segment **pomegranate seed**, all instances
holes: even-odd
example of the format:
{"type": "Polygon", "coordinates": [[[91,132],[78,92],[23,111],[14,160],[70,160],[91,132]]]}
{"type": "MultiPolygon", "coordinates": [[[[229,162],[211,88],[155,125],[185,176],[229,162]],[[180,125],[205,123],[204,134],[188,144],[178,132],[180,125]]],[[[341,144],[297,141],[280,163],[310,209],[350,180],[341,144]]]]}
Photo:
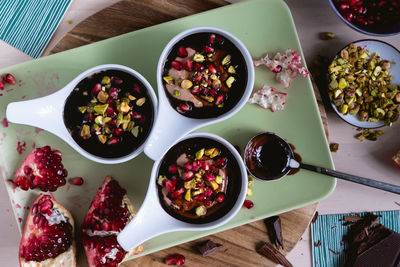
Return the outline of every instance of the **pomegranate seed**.
{"type": "Polygon", "coordinates": [[[189,71],[191,71],[193,68],[193,62],[190,60],[186,60],[183,65],[183,68],[189,71]]]}
{"type": "Polygon", "coordinates": [[[177,165],[170,165],[168,169],[169,173],[174,174],[176,174],[178,172],[178,168],[177,165]]]}
{"type": "Polygon", "coordinates": [[[204,52],[207,53],[213,53],[214,52],[214,48],[213,48],[209,46],[205,46],[203,49],[204,52]]]}
{"type": "Polygon", "coordinates": [[[39,209],[41,213],[45,213],[50,210],[53,206],[53,205],[52,201],[48,199],[43,202],[39,204],[39,209]]]}
{"type": "Polygon", "coordinates": [[[254,207],[254,203],[250,200],[245,200],[243,204],[243,206],[247,208],[248,209],[250,209],[254,207]]]}
{"type": "Polygon", "coordinates": [[[201,161],[202,166],[201,167],[203,170],[208,171],[209,171],[210,167],[210,164],[206,161],[201,161]]]}
{"type": "Polygon", "coordinates": [[[115,145],[119,143],[119,138],[117,137],[113,137],[109,139],[107,143],[109,145],[115,145]]]}
{"type": "Polygon", "coordinates": [[[191,90],[192,94],[197,95],[200,93],[200,87],[196,86],[198,87],[193,87],[191,90]]]}
{"type": "Polygon", "coordinates": [[[209,38],[209,42],[210,44],[214,44],[216,36],[215,34],[210,34],[209,38]]]}
{"type": "Polygon", "coordinates": [[[175,265],[176,263],[176,257],[174,256],[168,256],[165,260],[165,264],[170,265],[175,265]]]}
{"type": "Polygon", "coordinates": [[[203,75],[197,74],[198,75],[194,76],[194,82],[196,83],[200,83],[203,77],[201,76],[203,75]]]}
{"type": "Polygon", "coordinates": [[[181,103],[178,107],[178,111],[181,113],[185,113],[191,110],[191,106],[189,104],[185,103],[181,103]]]}
{"type": "Polygon", "coordinates": [[[133,89],[135,92],[140,93],[141,90],[138,84],[134,84],[133,89]]]}
{"type": "Polygon", "coordinates": [[[169,192],[174,192],[175,190],[175,186],[171,180],[167,180],[165,183],[165,185],[169,192]]]}
{"type": "Polygon", "coordinates": [[[188,171],[184,172],[182,176],[184,180],[190,180],[194,175],[195,174],[191,171],[188,171]]]}
{"type": "Polygon", "coordinates": [[[171,193],[171,196],[176,199],[180,196],[185,192],[185,189],[183,188],[181,188],[171,193]]]}
{"type": "Polygon", "coordinates": [[[24,172],[26,175],[30,175],[32,173],[32,169],[28,166],[25,166],[24,168],[24,172]]]}
{"type": "Polygon", "coordinates": [[[215,176],[214,175],[210,173],[206,173],[204,177],[204,180],[209,181],[214,181],[215,180],[215,176]]]}
{"type": "Polygon", "coordinates": [[[140,119],[139,123],[142,124],[146,121],[146,116],[144,115],[142,115],[140,119]]]}
{"type": "Polygon", "coordinates": [[[5,82],[9,84],[14,85],[16,82],[15,78],[12,74],[8,73],[4,76],[4,78],[5,82]]]}
{"type": "Polygon", "coordinates": [[[180,266],[184,264],[185,262],[185,257],[183,255],[179,254],[177,254],[176,257],[176,265],[180,266]]]}
{"type": "Polygon", "coordinates": [[[101,85],[102,84],[98,83],[93,87],[92,92],[95,96],[96,95],[101,91],[101,85]]]}
{"type": "Polygon", "coordinates": [[[118,97],[118,89],[114,87],[112,87],[109,92],[110,97],[114,99],[117,99],[118,97]]]}
{"type": "Polygon", "coordinates": [[[79,186],[83,184],[84,182],[83,178],[81,177],[77,177],[70,179],[71,184],[79,186]]]}
{"type": "Polygon", "coordinates": [[[195,63],[194,67],[196,71],[200,71],[204,69],[202,68],[204,68],[202,64],[198,63],[195,63]]]}
{"type": "Polygon", "coordinates": [[[214,65],[210,64],[208,65],[208,69],[212,74],[216,74],[217,72],[217,71],[214,65]]]}
{"type": "Polygon", "coordinates": [[[192,162],[192,169],[195,173],[196,172],[201,168],[201,164],[199,160],[196,160],[192,162]]]}
{"type": "Polygon", "coordinates": [[[216,195],[215,200],[219,203],[221,203],[225,201],[226,195],[222,192],[220,192],[216,195]]]}
{"type": "Polygon", "coordinates": [[[186,162],[188,163],[185,163],[183,167],[187,170],[192,170],[193,166],[190,162],[186,162]]]}
{"type": "Polygon", "coordinates": [[[219,158],[215,160],[215,162],[217,166],[218,167],[222,168],[226,166],[227,162],[227,158],[225,157],[221,157],[223,158],[219,158]]]}
{"type": "Polygon", "coordinates": [[[216,89],[212,88],[214,89],[209,90],[209,94],[213,97],[215,97],[215,96],[217,93],[216,89]]]}
{"type": "Polygon", "coordinates": [[[224,42],[224,39],[222,37],[218,36],[217,38],[216,36],[216,40],[221,46],[224,42]]]}
{"type": "Polygon", "coordinates": [[[180,62],[176,61],[172,61],[171,64],[171,66],[175,69],[179,71],[182,70],[182,64],[180,62]]]}
{"type": "Polygon", "coordinates": [[[118,77],[114,76],[111,77],[111,82],[114,84],[120,84],[124,81],[118,77]]]}
{"type": "Polygon", "coordinates": [[[134,119],[141,119],[142,115],[136,112],[133,112],[132,117],[134,119]]]}
{"type": "Polygon", "coordinates": [[[4,90],[5,86],[5,83],[3,78],[1,76],[0,79],[0,90],[4,90]]]}
{"type": "Polygon", "coordinates": [[[185,47],[184,46],[180,46],[178,50],[178,56],[184,58],[188,56],[188,53],[185,47]]]}
{"type": "Polygon", "coordinates": [[[118,136],[120,136],[123,132],[124,131],[120,128],[114,128],[113,131],[113,135],[118,136]]]}
{"type": "Polygon", "coordinates": [[[207,198],[206,197],[204,193],[202,193],[193,197],[194,200],[203,201],[207,198]]]}
{"type": "Polygon", "coordinates": [[[224,95],[220,94],[218,94],[215,101],[215,104],[218,105],[222,104],[224,100],[224,95]]]}
{"type": "Polygon", "coordinates": [[[347,4],[341,4],[340,7],[341,10],[345,10],[350,8],[351,7],[347,4]]]}
{"type": "Polygon", "coordinates": [[[208,187],[205,192],[206,193],[204,193],[207,198],[211,196],[213,192],[211,188],[208,187]]]}

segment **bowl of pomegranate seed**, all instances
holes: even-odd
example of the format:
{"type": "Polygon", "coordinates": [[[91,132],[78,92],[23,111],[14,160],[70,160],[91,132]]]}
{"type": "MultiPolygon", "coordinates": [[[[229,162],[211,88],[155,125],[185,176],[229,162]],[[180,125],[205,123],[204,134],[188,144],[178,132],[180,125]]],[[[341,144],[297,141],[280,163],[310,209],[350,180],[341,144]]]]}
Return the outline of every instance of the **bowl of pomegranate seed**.
{"type": "Polygon", "coordinates": [[[11,103],[7,107],[7,119],[11,122],[34,126],[48,131],[60,137],[81,154],[91,160],[106,164],[113,164],[128,161],[141,153],[152,129],[156,113],[157,98],[151,86],[144,77],[132,69],[122,65],[108,64],[94,67],[82,73],[63,88],[53,94],[36,99],[11,103]]]}
{"type": "Polygon", "coordinates": [[[185,31],[175,36],[165,47],[160,57],[157,68],[157,82],[159,99],[158,118],[155,123],[154,129],[145,148],[145,154],[154,160],[158,160],[175,141],[189,132],[203,126],[224,120],[234,115],[245,105],[253,89],[254,81],[254,68],[251,55],[241,41],[230,33],[224,30],[212,27],[197,27],[185,31]],[[169,134],[164,134],[167,128],[169,134]]]}
{"type": "Polygon", "coordinates": [[[398,0],[329,0],[330,5],[338,16],[348,25],[354,29],[365,34],[379,36],[383,36],[394,35],[400,33],[400,1],[398,0]]]}
{"type": "Polygon", "coordinates": [[[192,133],[177,141],[163,156],[162,159],[155,162],[153,166],[148,190],[144,201],[135,217],[118,236],[118,242],[126,251],[151,238],[168,232],[181,231],[197,231],[208,230],[223,225],[235,216],[240,209],[246,197],[248,179],[244,163],[239,153],[228,141],[216,135],[208,133],[192,133]]]}

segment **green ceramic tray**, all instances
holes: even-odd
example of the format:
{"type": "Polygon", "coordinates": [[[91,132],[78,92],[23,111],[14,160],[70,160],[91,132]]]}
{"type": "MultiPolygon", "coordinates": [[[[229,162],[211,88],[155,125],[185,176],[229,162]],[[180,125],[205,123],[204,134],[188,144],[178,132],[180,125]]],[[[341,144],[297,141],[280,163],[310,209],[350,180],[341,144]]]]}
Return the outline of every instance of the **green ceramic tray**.
{"type": "MultiPolygon", "coordinates": [[[[254,58],[259,58],[267,52],[273,53],[291,48],[302,52],[290,11],[282,0],[254,0],[231,5],[130,33],[93,44],[60,53],[1,70],[0,73],[12,72],[19,80],[15,86],[7,86],[8,90],[0,91],[0,120],[4,119],[6,105],[10,102],[31,99],[49,94],[64,86],[78,74],[86,69],[99,64],[114,63],[126,65],[140,72],[156,88],[156,66],[163,47],[176,34],[186,29],[196,26],[215,26],[229,31],[242,40],[254,58]]],[[[48,144],[62,151],[64,165],[69,171],[69,177],[80,176],[86,180],[83,186],[65,186],[57,190],[54,194],[57,200],[70,210],[79,226],[96,191],[106,174],[113,176],[126,188],[136,208],[140,207],[145,195],[152,165],[152,161],[142,155],[126,163],[108,166],[91,162],[76,152],[60,139],[51,134],[32,127],[11,124],[6,128],[0,125],[0,170],[4,180],[12,176],[34,144],[41,146],[48,144]],[[26,150],[21,156],[16,150],[18,141],[26,143],[26,150]]],[[[259,88],[265,83],[289,94],[285,110],[273,113],[257,106],[248,104],[233,117],[225,121],[199,130],[218,134],[243,150],[245,145],[250,138],[259,132],[270,131],[277,133],[296,146],[296,150],[307,163],[333,168],[333,165],[317,106],[310,79],[299,77],[295,79],[290,88],[285,89],[275,81],[273,75],[263,67],[257,67],[256,72],[255,90],[259,88]]],[[[235,218],[225,225],[214,230],[202,232],[182,232],[162,235],[149,241],[144,244],[145,251],[143,255],[270,216],[317,202],[331,193],[335,186],[335,179],[306,171],[301,171],[295,175],[273,182],[256,181],[251,199],[256,205],[250,210],[243,208],[235,218]]],[[[34,191],[26,192],[15,190],[6,182],[7,188],[20,229],[22,229],[27,210],[39,192],[34,191]]],[[[78,260],[82,263],[83,257],[81,253],[78,260]]]]}

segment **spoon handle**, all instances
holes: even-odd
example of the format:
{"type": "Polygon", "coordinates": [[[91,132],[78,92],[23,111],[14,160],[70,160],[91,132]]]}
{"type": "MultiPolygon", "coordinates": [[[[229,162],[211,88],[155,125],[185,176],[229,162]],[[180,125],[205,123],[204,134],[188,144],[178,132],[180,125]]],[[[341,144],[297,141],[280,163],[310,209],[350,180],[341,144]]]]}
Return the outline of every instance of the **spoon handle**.
{"type": "Polygon", "coordinates": [[[312,165],[300,163],[300,168],[305,169],[319,173],[334,177],[348,181],[364,185],[394,193],[399,194],[400,194],[400,186],[395,185],[382,182],[366,178],[353,175],[340,172],[325,168],[312,165]]]}

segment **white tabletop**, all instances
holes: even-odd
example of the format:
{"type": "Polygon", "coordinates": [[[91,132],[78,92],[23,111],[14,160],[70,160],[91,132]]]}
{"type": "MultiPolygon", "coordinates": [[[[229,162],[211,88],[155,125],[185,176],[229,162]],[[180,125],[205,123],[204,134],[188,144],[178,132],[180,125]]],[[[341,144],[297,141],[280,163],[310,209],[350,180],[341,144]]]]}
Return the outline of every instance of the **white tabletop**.
{"type": "MultiPolygon", "coordinates": [[[[385,134],[375,142],[368,141],[360,142],[354,138],[356,129],[342,121],[338,116],[328,109],[328,123],[330,142],[340,143],[339,151],[332,155],[337,170],[400,185],[400,169],[396,168],[390,159],[400,148],[400,122],[396,123],[390,128],[384,128],[385,134]]],[[[336,53],[340,48],[353,41],[360,39],[370,38],[383,40],[400,49],[400,35],[381,38],[372,37],[356,32],[342,22],[331,9],[327,0],[285,0],[291,10],[306,59],[309,65],[316,55],[330,56],[336,53]],[[319,40],[318,33],[327,31],[334,32],[337,37],[329,41],[319,40]]],[[[320,214],[400,209],[394,201],[400,202],[399,196],[374,189],[338,180],[336,189],[329,197],[321,201],[318,208],[320,214]]],[[[0,258],[3,266],[18,266],[18,248],[20,237],[15,220],[4,184],[0,181],[0,215],[0,224],[2,228],[0,232],[0,258]]],[[[87,17],[111,4],[118,2],[118,0],[74,0],[45,51],[44,56],[54,47],[63,36],[80,22],[87,17]]],[[[300,242],[289,255],[288,259],[296,266],[311,266],[311,248],[309,231],[307,231],[300,242]]],[[[9,66],[33,59],[0,40],[0,68],[9,66]]],[[[230,0],[235,3],[241,0],[230,0]]]]}

